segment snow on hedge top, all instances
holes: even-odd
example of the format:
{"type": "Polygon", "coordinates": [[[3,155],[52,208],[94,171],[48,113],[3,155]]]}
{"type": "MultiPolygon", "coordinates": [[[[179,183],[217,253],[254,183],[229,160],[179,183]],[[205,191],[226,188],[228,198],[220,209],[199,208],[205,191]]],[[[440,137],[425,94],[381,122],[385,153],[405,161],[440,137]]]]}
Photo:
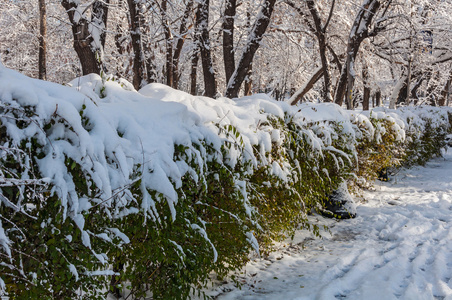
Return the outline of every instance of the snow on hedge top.
{"type": "MultiPolygon", "coordinates": [[[[404,141],[409,132],[410,138],[419,138],[426,129],[426,126],[431,126],[434,128],[439,128],[446,124],[448,119],[448,112],[452,113],[451,108],[445,107],[420,106],[411,107],[404,107],[397,109],[390,109],[382,107],[376,108],[370,111],[362,112],[363,115],[367,118],[371,118],[379,120],[385,120],[390,122],[393,124],[392,129],[396,134],[395,138],[399,141],[404,141]]],[[[378,136],[375,138],[378,140],[378,136]]]]}
{"type": "MultiPolygon", "coordinates": [[[[144,88],[138,93],[132,89],[130,84],[123,81],[105,80],[93,74],[76,79],[69,84],[72,88],[26,77],[12,70],[0,68],[0,97],[2,106],[21,109],[30,108],[34,113],[30,125],[21,129],[12,115],[2,116],[1,120],[13,145],[20,145],[23,140],[34,138],[43,146],[45,157],[39,160],[39,166],[42,176],[52,183],[53,191],[61,198],[64,214],[71,217],[83,231],[84,224],[82,212],[97,204],[106,208],[111,207],[114,197],[119,198],[124,207],[135,199],[129,194],[116,192],[132,183],[134,174],[141,173],[142,209],[155,218],[159,218],[154,208],[155,201],[148,191],[156,191],[166,198],[175,218],[174,205],[178,204],[176,189],[181,186],[181,178],[188,170],[189,166],[174,161],[174,145],[179,144],[189,147],[202,141],[211,144],[219,151],[226,137],[218,128],[231,124],[243,135],[243,147],[249,151],[232,150],[228,155],[231,165],[238,161],[243,153],[247,155],[246,159],[257,160],[253,156],[253,145],[259,145],[262,152],[271,151],[271,143],[280,137],[270,128],[257,129],[260,123],[264,122],[269,114],[282,118],[287,107],[263,95],[245,98],[235,101],[224,98],[215,100],[203,97],[195,97],[159,84],[152,84],[144,88]],[[78,196],[72,176],[68,174],[67,159],[71,159],[81,167],[83,172],[87,173],[101,193],[89,199],[78,196]],[[46,133],[42,128],[54,119],[59,120],[46,133]]],[[[119,210],[117,216],[127,212],[119,210]]]]}
{"type": "MultiPolygon", "coordinates": [[[[139,93],[157,101],[172,102],[177,102],[184,105],[189,111],[197,115],[201,124],[204,126],[201,133],[207,141],[214,144],[217,149],[221,146],[222,140],[218,138],[218,127],[223,127],[229,125],[233,125],[240,133],[244,143],[245,152],[244,150],[245,159],[254,159],[252,145],[262,144],[262,151],[266,152],[271,150],[271,132],[267,130],[257,130],[258,125],[266,121],[269,114],[280,118],[284,118],[284,110],[280,102],[270,99],[266,94],[260,94],[235,100],[224,98],[214,99],[206,97],[196,96],[172,89],[165,85],[156,83],[152,83],[142,88],[139,93]]],[[[239,157],[231,157],[231,161],[236,161],[239,157]]],[[[230,153],[234,156],[234,150],[230,153]]]]}

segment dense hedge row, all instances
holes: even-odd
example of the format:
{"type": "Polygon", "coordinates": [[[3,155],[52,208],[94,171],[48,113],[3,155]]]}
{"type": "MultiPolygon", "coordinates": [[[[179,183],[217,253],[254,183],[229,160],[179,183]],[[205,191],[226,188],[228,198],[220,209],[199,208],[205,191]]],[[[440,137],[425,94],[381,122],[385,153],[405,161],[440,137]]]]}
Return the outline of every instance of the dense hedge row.
{"type": "Polygon", "coordinates": [[[451,128],[447,111],[429,107],[405,108],[397,111],[375,110],[367,115],[347,112],[332,104],[317,105],[305,104],[295,108],[271,100],[262,95],[240,100],[196,98],[154,84],[142,94],[157,95],[155,100],[122,89],[120,83],[93,78],[78,87],[82,94],[71,89],[28,79],[6,69],[0,69],[0,287],[11,299],[104,299],[107,292],[120,293],[125,287],[137,297],[152,293],[155,299],[184,299],[206,286],[211,271],[223,277],[247,263],[251,250],[262,254],[270,250],[272,241],[284,239],[300,227],[318,233],[320,228],[308,221],[307,215],[322,206],[328,195],[345,179],[354,187],[368,186],[383,168],[404,164],[423,163],[441,151],[447,131],[451,128]],[[167,113],[151,123],[139,122],[123,108],[137,104],[154,106],[167,113]],[[147,138],[160,124],[171,128],[166,134],[174,134],[173,143],[147,138]],[[112,109],[123,100],[126,104],[118,113],[112,109]],[[170,123],[181,118],[185,121],[178,127],[170,123]],[[169,97],[180,104],[164,102],[169,97]],[[213,108],[205,113],[198,107],[213,108]],[[164,123],[174,113],[177,117],[164,123]]]}

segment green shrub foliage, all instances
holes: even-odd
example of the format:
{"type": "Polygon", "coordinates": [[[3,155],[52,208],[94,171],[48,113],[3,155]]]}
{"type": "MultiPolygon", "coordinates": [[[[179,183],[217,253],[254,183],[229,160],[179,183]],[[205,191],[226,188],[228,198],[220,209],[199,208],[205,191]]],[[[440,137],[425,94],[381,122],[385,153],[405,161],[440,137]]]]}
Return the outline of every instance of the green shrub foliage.
{"type": "MultiPolygon", "coordinates": [[[[434,108],[407,108],[397,111],[376,110],[367,115],[346,112],[333,105],[304,105],[292,108],[268,99],[255,100],[261,108],[248,128],[226,113],[214,120],[195,121],[191,127],[184,127],[188,138],[175,139],[173,143],[149,150],[144,135],[148,134],[101,117],[102,110],[96,102],[110,97],[120,84],[103,80],[104,85],[88,98],[66,88],[59,95],[69,90],[68,100],[60,99],[29,101],[30,94],[4,95],[0,100],[0,291],[13,299],[104,299],[108,293],[119,294],[126,290],[138,298],[151,293],[155,299],[185,299],[200,292],[208,283],[209,275],[213,272],[222,279],[249,261],[251,251],[264,254],[271,250],[272,242],[290,237],[297,228],[306,228],[319,235],[318,225],[309,222],[307,215],[321,207],[329,194],[345,179],[354,187],[367,187],[383,168],[422,163],[439,154],[451,125],[447,112],[434,108]],[[333,118],[321,117],[325,108],[338,114],[333,118]],[[125,147],[134,141],[135,155],[128,155],[125,147]],[[114,137],[99,142],[103,136],[114,137]]],[[[170,108],[189,116],[182,103],[170,108]]],[[[227,99],[223,99],[223,108],[235,106],[227,99]]],[[[135,92],[127,92],[126,97],[137,97],[135,92]]],[[[205,98],[193,99],[199,103],[207,103],[205,98]]]]}

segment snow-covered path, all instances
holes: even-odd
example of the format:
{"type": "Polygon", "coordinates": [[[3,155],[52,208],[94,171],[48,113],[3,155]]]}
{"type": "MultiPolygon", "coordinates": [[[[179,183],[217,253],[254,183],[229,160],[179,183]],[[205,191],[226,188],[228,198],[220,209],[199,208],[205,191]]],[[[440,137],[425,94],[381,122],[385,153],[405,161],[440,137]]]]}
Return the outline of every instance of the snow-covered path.
{"type": "Polygon", "coordinates": [[[304,233],[299,231],[291,244],[281,245],[281,249],[267,259],[259,259],[249,263],[240,278],[244,284],[240,291],[231,283],[221,285],[207,292],[219,299],[376,299],[452,299],[452,149],[443,157],[429,162],[426,167],[418,167],[402,171],[387,183],[376,182],[376,191],[364,193],[364,198],[368,201],[358,206],[358,215],[356,219],[337,222],[328,220],[332,235],[326,234],[323,240],[313,239],[304,233]]]}

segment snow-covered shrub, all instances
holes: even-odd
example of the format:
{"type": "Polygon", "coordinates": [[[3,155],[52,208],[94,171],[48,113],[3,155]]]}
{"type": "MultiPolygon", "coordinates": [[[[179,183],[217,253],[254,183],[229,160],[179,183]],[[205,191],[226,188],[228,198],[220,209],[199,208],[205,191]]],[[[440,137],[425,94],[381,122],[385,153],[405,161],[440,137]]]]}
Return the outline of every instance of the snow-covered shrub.
{"type": "Polygon", "coordinates": [[[351,121],[356,124],[361,134],[357,147],[358,163],[356,172],[357,178],[352,184],[362,187],[368,187],[378,177],[380,172],[390,167],[411,166],[417,164],[423,164],[433,157],[441,155],[441,149],[445,147],[445,137],[451,128],[447,108],[428,107],[406,107],[395,110],[380,108],[375,109],[362,115],[351,114],[355,119],[351,121]]]}
{"type": "Polygon", "coordinates": [[[384,114],[379,114],[375,112],[371,112],[369,118],[360,119],[355,119],[354,122],[357,126],[360,133],[360,138],[358,139],[357,154],[357,166],[355,173],[357,177],[350,182],[350,186],[356,189],[369,187],[379,176],[381,172],[389,167],[396,167],[400,166],[402,157],[404,156],[404,145],[405,139],[403,127],[396,123],[394,119],[390,118],[384,114]]]}
{"type": "MultiPolygon", "coordinates": [[[[226,277],[229,272],[237,269],[245,264],[254,241],[251,231],[255,226],[252,221],[252,217],[247,208],[241,186],[237,185],[240,180],[240,174],[244,173],[239,163],[233,169],[222,161],[227,152],[224,147],[220,153],[211,145],[201,140],[200,144],[191,146],[175,145],[174,159],[178,163],[192,169],[182,177],[182,184],[178,190],[178,202],[175,208],[175,218],[171,216],[171,211],[164,201],[156,201],[156,221],[145,220],[141,213],[129,215],[122,220],[120,230],[130,237],[130,242],[116,253],[115,264],[122,264],[121,276],[117,278],[119,284],[127,282],[135,296],[142,296],[151,291],[156,299],[185,299],[206,285],[209,273],[213,271],[220,277],[226,277]]],[[[149,191],[155,200],[164,197],[160,194],[149,191]]]]}
{"type": "Polygon", "coordinates": [[[310,224],[307,219],[307,214],[321,206],[327,198],[328,194],[334,190],[353,167],[353,155],[347,145],[354,145],[353,136],[342,132],[343,128],[339,122],[315,121],[308,123],[297,115],[297,111],[288,111],[284,119],[272,117],[260,126],[269,126],[273,131],[277,131],[278,139],[272,145],[272,149],[266,156],[271,159],[272,164],[264,164],[253,173],[249,180],[250,200],[252,206],[256,208],[259,218],[259,223],[262,229],[259,234],[261,245],[268,245],[275,240],[280,240],[293,234],[294,230],[301,227],[312,230],[315,234],[319,234],[319,227],[315,224],[310,224]]]}
{"type": "Polygon", "coordinates": [[[446,136],[451,129],[450,120],[450,112],[445,108],[427,107],[407,107],[400,110],[402,115],[405,119],[406,125],[407,144],[406,145],[406,156],[404,159],[404,165],[410,166],[416,164],[423,165],[430,159],[435,156],[441,156],[441,149],[446,148],[446,136]]]}
{"type": "Polygon", "coordinates": [[[71,143],[76,143],[80,128],[74,129],[78,124],[72,124],[55,109],[50,118],[42,118],[35,99],[18,94],[18,89],[9,94],[4,87],[1,91],[0,118],[2,134],[0,140],[0,159],[2,180],[0,195],[1,199],[0,212],[3,235],[2,263],[0,269],[7,290],[11,298],[30,299],[36,298],[53,299],[68,297],[75,297],[78,290],[83,290],[86,294],[94,297],[100,294],[99,286],[91,274],[104,270],[109,273],[103,261],[107,260],[105,256],[96,252],[105,252],[110,247],[101,239],[91,239],[90,236],[101,234],[108,236],[104,232],[110,223],[110,219],[104,217],[102,208],[88,210],[87,199],[79,196],[91,197],[100,192],[93,178],[94,171],[89,169],[76,158],[82,155],[79,151],[72,151],[71,143]],[[49,178],[43,174],[53,174],[49,178]],[[85,223],[86,218],[91,221],[85,223]]]}

